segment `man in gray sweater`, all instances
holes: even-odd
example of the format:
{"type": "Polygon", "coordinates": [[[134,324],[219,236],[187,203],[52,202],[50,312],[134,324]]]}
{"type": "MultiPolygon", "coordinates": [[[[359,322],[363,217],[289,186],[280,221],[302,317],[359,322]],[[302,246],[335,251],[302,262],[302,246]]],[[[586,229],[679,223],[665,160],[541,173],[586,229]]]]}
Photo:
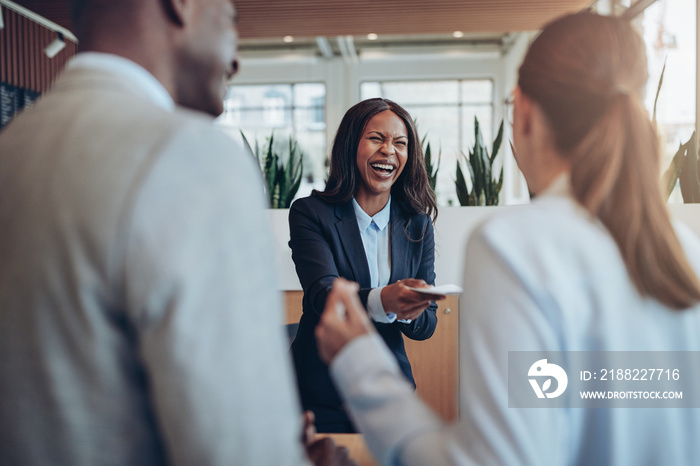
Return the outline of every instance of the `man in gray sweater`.
{"type": "MultiPolygon", "coordinates": [[[[268,232],[260,172],[246,152],[212,126],[212,117],[221,113],[226,81],[236,72],[236,11],[230,0],[75,0],[75,25],[81,51],[38,104],[14,120],[0,136],[0,464],[125,465],[296,465],[308,462],[301,441],[301,416],[285,346],[281,300],[276,292],[272,241],[268,232]]],[[[306,443],[312,459],[345,459],[328,441],[306,443]]]]}

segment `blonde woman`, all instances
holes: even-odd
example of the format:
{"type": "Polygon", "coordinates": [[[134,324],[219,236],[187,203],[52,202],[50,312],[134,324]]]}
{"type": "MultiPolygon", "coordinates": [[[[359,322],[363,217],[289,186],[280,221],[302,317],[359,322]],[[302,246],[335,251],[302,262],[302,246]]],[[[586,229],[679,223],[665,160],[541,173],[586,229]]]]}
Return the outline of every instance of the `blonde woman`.
{"type": "MultiPolygon", "coordinates": [[[[335,287],[316,332],[322,356],[331,362],[331,373],[358,428],[365,433],[370,448],[383,464],[574,465],[700,465],[700,409],[653,408],[654,404],[609,404],[599,408],[578,407],[573,389],[557,408],[524,408],[511,402],[509,356],[537,350],[538,354],[595,355],[600,369],[607,368],[624,352],[651,351],[648,361],[672,369],[679,357],[700,350],[700,282],[700,241],[685,228],[672,226],[660,188],[660,153],[656,134],[641,101],[647,77],[644,43],[628,22],[617,18],[582,13],[564,17],[549,24],[532,44],[519,71],[518,86],[514,93],[514,142],[516,158],[535,198],[531,205],[512,210],[481,225],[470,238],[467,249],[460,326],[460,422],[451,428],[442,424],[395,375],[397,371],[366,323],[350,284],[340,283],[335,287]],[[337,299],[346,304],[346,319],[334,312],[337,299]]],[[[680,372],[686,398],[696,396],[700,389],[696,367],[680,372]]],[[[530,390],[527,377],[535,379],[543,364],[518,372],[524,390],[530,390]]],[[[578,373],[569,373],[569,385],[577,384],[578,373]]],[[[553,393],[550,383],[542,383],[541,390],[553,393]]]]}

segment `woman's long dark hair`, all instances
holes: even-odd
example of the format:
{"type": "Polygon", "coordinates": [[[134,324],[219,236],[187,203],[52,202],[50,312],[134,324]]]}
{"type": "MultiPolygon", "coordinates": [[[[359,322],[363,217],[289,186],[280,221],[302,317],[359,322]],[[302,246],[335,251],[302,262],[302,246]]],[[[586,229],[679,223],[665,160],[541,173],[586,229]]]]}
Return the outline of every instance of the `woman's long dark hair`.
{"type": "Polygon", "coordinates": [[[671,308],[682,309],[700,302],[700,283],[689,263],[671,224],[660,182],[660,145],[656,132],[642,103],[643,90],[647,80],[647,66],[644,43],[632,26],[623,19],[585,12],[564,17],[548,24],[531,46],[519,71],[519,89],[539,105],[549,120],[558,149],[571,164],[571,183],[574,196],[593,215],[600,219],[616,242],[630,277],[642,295],[650,296],[671,308]]]}
{"type": "Polygon", "coordinates": [[[391,188],[392,202],[396,203],[405,215],[411,216],[421,213],[425,213],[432,217],[434,221],[438,213],[435,196],[429,184],[423,153],[413,119],[405,109],[391,100],[379,98],[373,98],[362,101],[350,108],[343,117],[335,137],[331,153],[329,177],[324,192],[314,190],[312,194],[330,202],[348,202],[357,193],[361,179],[356,160],[360,140],[367,124],[376,115],[387,110],[397,115],[405,124],[408,135],[408,156],[404,170],[391,188]]]}

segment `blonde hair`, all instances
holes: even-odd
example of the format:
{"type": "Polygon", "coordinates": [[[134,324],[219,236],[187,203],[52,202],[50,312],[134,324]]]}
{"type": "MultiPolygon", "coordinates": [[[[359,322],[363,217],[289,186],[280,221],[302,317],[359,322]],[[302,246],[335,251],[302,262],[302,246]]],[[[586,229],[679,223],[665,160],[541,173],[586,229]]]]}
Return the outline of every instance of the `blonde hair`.
{"type": "Polygon", "coordinates": [[[520,90],[540,105],[552,126],[557,146],[571,164],[571,180],[574,196],[592,214],[599,218],[616,241],[629,274],[640,294],[652,297],[673,309],[683,309],[700,302],[700,282],[688,261],[672,226],[661,189],[660,174],[660,145],[641,98],[647,78],[646,58],[643,40],[626,20],[584,12],[561,18],[547,25],[531,46],[519,71],[520,90]]]}

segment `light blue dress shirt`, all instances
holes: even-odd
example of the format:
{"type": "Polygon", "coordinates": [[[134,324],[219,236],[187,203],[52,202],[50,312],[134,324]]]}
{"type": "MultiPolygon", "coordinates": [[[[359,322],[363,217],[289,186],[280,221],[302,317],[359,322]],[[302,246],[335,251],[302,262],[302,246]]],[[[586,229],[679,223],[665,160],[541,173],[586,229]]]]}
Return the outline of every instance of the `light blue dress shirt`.
{"type": "Polygon", "coordinates": [[[391,323],[395,321],[397,316],[393,313],[386,314],[381,301],[381,291],[389,282],[391,273],[390,254],[390,238],[388,225],[390,220],[391,202],[391,197],[384,208],[373,217],[368,216],[354,198],[352,202],[369,267],[370,275],[370,285],[373,289],[369,294],[367,303],[368,313],[373,320],[383,323],[391,323]]]}

